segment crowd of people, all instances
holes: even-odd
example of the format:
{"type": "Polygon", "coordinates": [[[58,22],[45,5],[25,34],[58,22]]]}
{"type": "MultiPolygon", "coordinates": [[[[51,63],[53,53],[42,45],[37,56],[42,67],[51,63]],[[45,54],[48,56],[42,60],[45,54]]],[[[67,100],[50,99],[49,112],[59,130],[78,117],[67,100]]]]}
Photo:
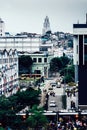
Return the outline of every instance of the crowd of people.
{"type": "Polygon", "coordinates": [[[72,121],[70,120],[66,122],[62,123],[64,122],[59,122],[58,125],[58,129],[56,130],[87,130],[87,121],[80,120],[76,119],[76,121],[72,121]]]}
{"type": "Polygon", "coordinates": [[[52,120],[49,124],[49,126],[47,130],[87,130],[87,116],[79,116],[79,118],[76,114],[77,117],[67,116],[59,117],[59,119],[57,123],[54,123],[52,120]]]}

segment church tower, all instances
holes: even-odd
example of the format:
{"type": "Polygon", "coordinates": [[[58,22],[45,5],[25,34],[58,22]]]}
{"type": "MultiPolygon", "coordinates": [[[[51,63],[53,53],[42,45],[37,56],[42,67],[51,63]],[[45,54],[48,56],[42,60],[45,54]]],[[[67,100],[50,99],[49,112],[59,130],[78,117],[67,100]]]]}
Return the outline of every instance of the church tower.
{"type": "Polygon", "coordinates": [[[45,33],[51,31],[50,26],[49,17],[47,15],[44,20],[42,32],[43,35],[47,34],[45,33]]]}

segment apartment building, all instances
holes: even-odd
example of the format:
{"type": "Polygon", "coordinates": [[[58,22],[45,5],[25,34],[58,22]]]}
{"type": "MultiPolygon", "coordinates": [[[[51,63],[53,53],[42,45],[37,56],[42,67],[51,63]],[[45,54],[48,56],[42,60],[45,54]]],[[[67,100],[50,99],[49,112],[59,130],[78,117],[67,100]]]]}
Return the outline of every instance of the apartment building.
{"type": "Polygon", "coordinates": [[[16,50],[12,50],[11,48],[8,52],[5,48],[5,50],[0,50],[0,96],[5,95],[7,97],[17,92],[19,88],[18,75],[18,55],[16,50]]]}

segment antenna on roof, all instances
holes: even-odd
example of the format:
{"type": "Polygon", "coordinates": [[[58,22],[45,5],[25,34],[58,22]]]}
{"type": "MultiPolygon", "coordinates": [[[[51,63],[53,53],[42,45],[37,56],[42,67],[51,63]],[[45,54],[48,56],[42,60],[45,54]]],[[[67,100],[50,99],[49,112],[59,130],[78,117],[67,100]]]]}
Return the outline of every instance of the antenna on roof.
{"type": "Polygon", "coordinates": [[[78,19],[77,24],[79,24],[79,20],[78,19]]]}
{"type": "Polygon", "coordinates": [[[87,12],[86,14],[86,25],[87,23],[87,12]]]}

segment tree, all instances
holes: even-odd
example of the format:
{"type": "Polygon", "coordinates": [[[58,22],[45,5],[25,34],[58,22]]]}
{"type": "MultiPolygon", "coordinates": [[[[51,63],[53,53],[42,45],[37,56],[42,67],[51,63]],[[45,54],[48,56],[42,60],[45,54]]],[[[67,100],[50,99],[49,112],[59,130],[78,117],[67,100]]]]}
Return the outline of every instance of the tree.
{"type": "Polygon", "coordinates": [[[68,66],[64,68],[60,71],[60,75],[63,76],[64,76],[63,81],[64,82],[69,83],[70,82],[74,82],[74,72],[75,74],[74,70],[74,66],[73,65],[69,65],[71,66],[68,66]]]}
{"type": "Polygon", "coordinates": [[[65,57],[65,53],[62,57],[56,57],[51,60],[50,65],[50,72],[52,73],[56,73],[63,69],[68,65],[71,60],[72,59],[69,59],[66,55],[65,57]]]}
{"type": "Polygon", "coordinates": [[[34,105],[30,111],[31,115],[28,117],[27,121],[27,125],[32,128],[35,128],[35,130],[39,130],[39,127],[42,127],[46,125],[48,121],[47,120],[46,116],[44,115],[43,114],[43,108],[40,108],[35,105],[34,105]]]}
{"type": "Polygon", "coordinates": [[[30,73],[31,71],[31,67],[33,62],[30,56],[24,55],[20,56],[19,57],[19,74],[24,73],[30,73]]]}
{"type": "Polygon", "coordinates": [[[50,70],[53,74],[53,72],[57,72],[61,69],[63,65],[62,60],[58,57],[56,57],[52,59],[50,63],[50,70]]]}
{"type": "Polygon", "coordinates": [[[4,127],[9,126],[14,129],[17,128],[19,128],[21,130],[21,125],[19,124],[23,124],[24,125],[22,120],[19,115],[18,117],[16,114],[27,106],[30,106],[30,109],[34,104],[39,105],[40,102],[39,95],[41,91],[39,90],[34,90],[33,88],[29,88],[25,91],[20,92],[19,90],[16,94],[15,94],[7,98],[3,96],[1,97],[0,98],[0,122],[4,127]]]}
{"type": "Polygon", "coordinates": [[[64,56],[60,57],[61,61],[62,59],[63,67],[66,67],[70,61],[70,60],[67,56],[63,55],[64,56]]]}
{"type": "Polygon", "coordinates": [[[0,127],[0,130],[4,130],[4,128],[2,127],[0,127]]]}

